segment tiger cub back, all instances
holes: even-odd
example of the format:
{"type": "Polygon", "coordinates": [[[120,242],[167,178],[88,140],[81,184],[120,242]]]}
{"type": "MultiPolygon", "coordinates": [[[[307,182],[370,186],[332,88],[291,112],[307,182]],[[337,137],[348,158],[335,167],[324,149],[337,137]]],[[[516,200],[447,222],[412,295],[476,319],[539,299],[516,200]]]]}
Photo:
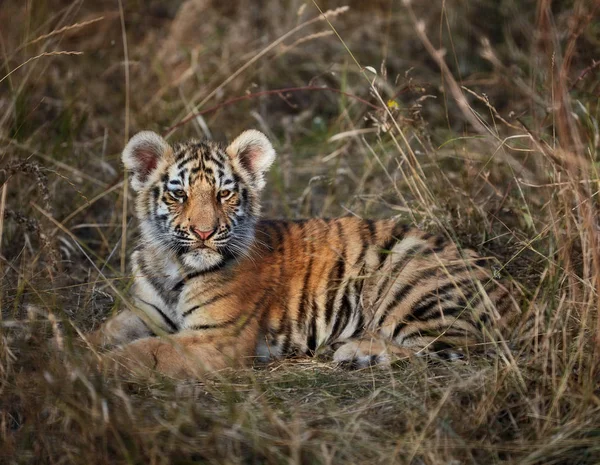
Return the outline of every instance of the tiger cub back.
{"type": "Polygon", "coordinates": [[[518,308],[507,288],[494,280],[485,268],[486,262],[469,249],[461,253],[456,246],[443,238],[388,221],[371,221],[348,217],[329,220],[315,219],[303,221],[260,221],[256,228],[256,242],[246,260],[216,272],[195,276],[186,282],[178,310],[184,316],[183,328],[194,331],[218,331],[257,341],[250,355],[265,359],[293,354],[313,354],[326,347],[335,347],[334,360],[361,366],[415,353],[444,351],[451,348],[473,347],[494,339],[496,327],[503,327],[518,314],[518,308]]]}

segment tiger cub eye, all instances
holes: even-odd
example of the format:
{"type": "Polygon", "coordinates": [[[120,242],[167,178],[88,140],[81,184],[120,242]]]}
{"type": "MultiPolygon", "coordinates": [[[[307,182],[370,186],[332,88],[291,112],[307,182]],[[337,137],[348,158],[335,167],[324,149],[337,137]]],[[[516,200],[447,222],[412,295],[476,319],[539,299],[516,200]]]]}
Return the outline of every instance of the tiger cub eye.
{"type": "Polygon", "coordinates": [[[174,199],[179,200],[184,200],[188,197],[187,196],[184,190],[180,189],[175,190],[171,191],[170,190],[170,194],[174,199]]]}
{"type": "Polygon", "coordinates": [[[221,200],[225,200],[231,196],[232,194],[233,193],[229,190],[222,190],[219,192],[219,196],[221,200]]]}

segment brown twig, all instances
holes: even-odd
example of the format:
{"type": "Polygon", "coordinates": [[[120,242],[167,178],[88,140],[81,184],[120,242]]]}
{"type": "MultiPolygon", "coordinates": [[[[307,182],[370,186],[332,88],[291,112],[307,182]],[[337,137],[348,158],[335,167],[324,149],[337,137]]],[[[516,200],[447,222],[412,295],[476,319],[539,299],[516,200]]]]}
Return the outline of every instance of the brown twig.
{"type": "Polygon", "coordinates": [[[242,101],[268,95],[276,95],[295,92],[306,91],[327,91],[337,93],[356,100],[376,110],[380,110],[380,107],[358,96],[331,87],[313,86],[303,86],[270,90],[253,93],[233,98],[222,103],[201,111],[197,112],[186,117],[176,124],[168,128],[163,136],[168,137],[174,130],[197,117],[217,110],[223,107],[242,101]]]}
{"type": "Polygon", "coordinates": [[[592,64],[584,69],[572,84],[569,90],[572,91],[578,83],[580,81],[590,72],[595,68],[599,66],[600,66],[600,60],[592,60],[592,64]]]}

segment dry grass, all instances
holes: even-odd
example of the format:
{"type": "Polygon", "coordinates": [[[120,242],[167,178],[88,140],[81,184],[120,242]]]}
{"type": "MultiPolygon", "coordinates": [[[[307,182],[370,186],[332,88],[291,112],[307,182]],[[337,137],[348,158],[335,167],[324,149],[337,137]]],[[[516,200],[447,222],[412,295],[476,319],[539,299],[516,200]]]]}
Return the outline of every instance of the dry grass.
{"type": "Polygon", "coordinates": [[[68,0],[4,1],[0,10],[0,135],[1,151],[0,248],[0,463],[219,463],[600,464],[600,252],[599,195],[600,143],[600,10],[596,2],[489,0],[430,2],[391,1],[351,2],[347,12],[337,2],[288,0],[261,7],[249,0],[219,2],[210,0],[131,2],[68,0]],[[498,260],[497,272],[521,284],[524,311],[537,311],[540,328],[548,326],[532,349],[447,364],[423,358],[385,370],[343,371],[324,358],[289,360],[182,385],[158,378],[152,383],[138,383],[97,372],[89,362],[94,357],[79,338],[116,308],[130,281],[121,268],[136,235],[119,161],[124,139],[139,129],[153,129],[175,138],[195,137],[231,138],[247,127],[256,127],[271,136],[280,156],[265,197],[265,215],[288,217],[351,214],[379,217],[397,215],[424,228],[435,229],[498,260]]]}

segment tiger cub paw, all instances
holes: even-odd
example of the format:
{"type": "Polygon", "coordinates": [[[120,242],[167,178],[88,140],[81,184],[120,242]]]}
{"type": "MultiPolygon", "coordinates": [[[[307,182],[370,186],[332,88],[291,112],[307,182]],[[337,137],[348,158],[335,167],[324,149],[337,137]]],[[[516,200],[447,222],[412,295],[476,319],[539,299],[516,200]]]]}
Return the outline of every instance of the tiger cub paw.
{"type": "Polygon", "coordinates": [[[380,340],[374,339],[368,339],[364,340],[353,340],[344,343],[336,349],[333,356],[333,360],[341,366],[353,369],[359,369],[371,366],[378,365],[384,367],[389,367],[391,363],[400,359],[410,358],[412,353],[406,349],[390,345],[390,344],[380,340]]]}

